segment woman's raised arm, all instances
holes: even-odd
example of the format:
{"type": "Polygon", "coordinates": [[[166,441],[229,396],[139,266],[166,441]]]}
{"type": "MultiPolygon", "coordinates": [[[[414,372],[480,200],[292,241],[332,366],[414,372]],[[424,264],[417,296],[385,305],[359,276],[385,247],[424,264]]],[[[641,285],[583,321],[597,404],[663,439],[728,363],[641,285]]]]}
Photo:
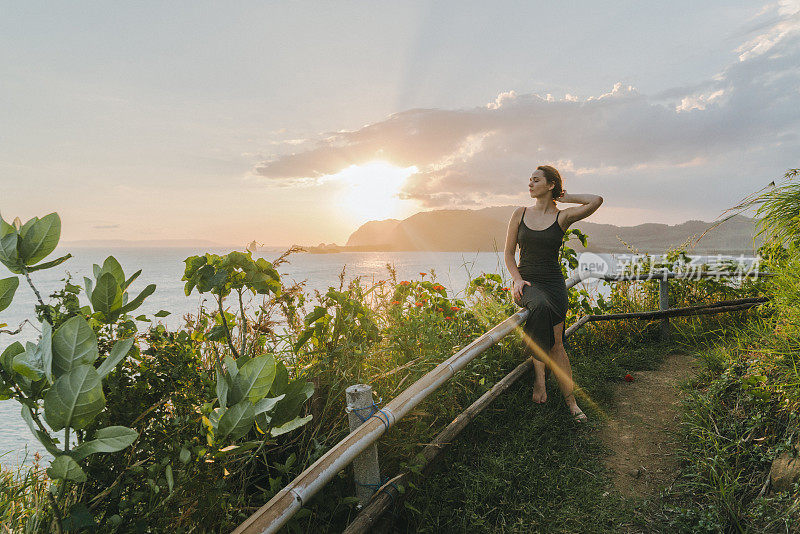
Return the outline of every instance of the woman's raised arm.
{"type": "Polygon", "coordinates": [[[563,209],[564,214],[561,219],[566,219],[564,227],[567,227],[573,223],[589,216],[597,210],[603,202],[603,197],[591,194],[570,194],[565,192],[561,198],[557,199],[558,202],[573,203],[581,204],[580,206],[576,206],[563,209]]]}

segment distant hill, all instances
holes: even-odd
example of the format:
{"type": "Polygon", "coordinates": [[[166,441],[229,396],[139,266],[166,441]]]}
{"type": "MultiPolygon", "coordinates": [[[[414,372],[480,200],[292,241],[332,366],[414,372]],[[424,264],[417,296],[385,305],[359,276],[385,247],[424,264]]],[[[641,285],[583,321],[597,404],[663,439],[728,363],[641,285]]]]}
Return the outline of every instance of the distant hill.
{"type": "MultiPolygon", "coordinates": [[[[491,251],[503,249],[508,222],[515,206],[502,206],[473,210],[438,210],[418,213],[403,220],[370,221],[358,228],[347,241],[347,245],[327,252],[362,249],[399,251],[413,250],[436,251],[491,251]]],[[[676,225],[649,223],[633,226],[620,226],[588,222],[584,220],[570,226],[588,235],[588,247],[584,248],[575,237],[569,243],[576,251],[613,252],[629,252],[622,240],[641,252],[660,253],[683,243],[690,237],[697,238],[714,223],[692,220],[676,225]]],[[[706,254],[751,254],[763,243],[760,238],[753,244],[754,220],[745,216],[737,215],[706,234],[691,251],[706,254]]]]}
{"type": "Polygon", "coordinates": [[[195,248],[199,247],[214,248],[224,248],[229,246],[205,240],[189,239],[138,240],[110,239],[104,239],[102,240],[82,240],[66,241],[62,243],[62,247],[99,248],[195,248]]]}

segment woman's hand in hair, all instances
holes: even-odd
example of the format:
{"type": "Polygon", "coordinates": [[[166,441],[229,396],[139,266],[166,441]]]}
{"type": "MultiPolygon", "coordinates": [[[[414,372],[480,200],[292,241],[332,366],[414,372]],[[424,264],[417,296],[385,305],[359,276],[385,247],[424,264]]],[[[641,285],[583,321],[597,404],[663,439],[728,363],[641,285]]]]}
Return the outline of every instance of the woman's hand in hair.
{"type": "Polygon", "coordinates": [[[521,300],[524,287],[526,285],[531,286],[530,282],[523,280],[521,278],[513,281],[513,297],[515,302],[520,306],[522,306],[521,300]]]}

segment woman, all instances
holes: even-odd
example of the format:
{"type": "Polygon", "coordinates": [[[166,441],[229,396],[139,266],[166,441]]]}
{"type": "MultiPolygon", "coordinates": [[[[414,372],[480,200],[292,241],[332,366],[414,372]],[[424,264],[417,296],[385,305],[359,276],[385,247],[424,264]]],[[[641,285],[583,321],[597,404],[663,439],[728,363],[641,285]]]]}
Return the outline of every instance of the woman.
{"type": "Polygon", "coordinates": [[[532,310],[523,328],[526,344],[533,353],[535,377],[532,399],[536,403],[546,402],[545,371],[548,366],[554,373],[574,421],[584,422],[588,419],[575,400],[570,362],[563,345],[564,322],[568,305],[568,294],[560,266],[559,253],[565,231],[573,223],[589,216],[599,208],[603,201],[602,197],[589,194],[572,195],[563,190],[562,178],[555,168],[545,165],[537,168],[530,177],[529,186],[530,195],[535,201],[534,206],[516,209],[510,219],[505,247],[505,264],[513,280],[513,296],[516,303],[532,310]],[[559,210],[556,206],[556,201],[582,205],[559,210]],[[520,263],[516,265],[515,254],[518,243],[520,247],[520,263]]]}

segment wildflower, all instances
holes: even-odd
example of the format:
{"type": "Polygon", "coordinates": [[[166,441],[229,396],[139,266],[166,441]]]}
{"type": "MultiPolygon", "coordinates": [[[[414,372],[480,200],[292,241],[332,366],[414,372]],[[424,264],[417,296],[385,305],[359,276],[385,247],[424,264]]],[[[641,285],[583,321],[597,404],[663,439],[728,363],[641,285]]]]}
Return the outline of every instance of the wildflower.
{"type": "Polygon", "coordinates": [[[428,299],[426,298],[421,298],[420,300],[423,302],[427,302],[428,299]]]}
{"type": "Polygon", "coordinates": [[[634,381],[634,377],[630,374],[626,374],[624,378],[625,381],[628,382],[632,382],[634,381]]]}
{"type": "Polygon", "coordinates": [[[427,274],[428,273],[422,272],[419,273],[422,278],[424,278],[427,274]]]}
{"type": "Polygon", "coordinates": [[[455,306],[451,306],[450,310],[453,311],[459,311],[460,309],[459,307],[455,306]]]}
{"type": "Polygon", "coordinates": [[[395,300],[391,302],[393,303],[391,304],[395,305],[400,304],[400,301],[395,300]]]}
{"type": "Polygon", "coordinates": [[[408,281],[402,281],[401,280],[400,285],[405,286],[409,286],[410,284],[410,282],[408,281]]]}
{"type": "Polygon", "coordinates": [[[508,291],[511,289],[507,287],[503,287],[502,290],[504,291],[508,291]]]}
{"type": "Polygon", "coordinates": [[[449,316],[446,316],[445,318],[446,320],[450,320],[453,318],[449,316]]]}
{"type": "Polygon", "coordinates": [[[418,301],[414,304],[418,307],[420,307],[424,304],[423,303],[418,301]]]}
{"type": "Polygon", "coordinates": [[[438,310],[436,311],[442,312],[443,310],[444,309],[440,307],[436,309],[438,310]]]}

